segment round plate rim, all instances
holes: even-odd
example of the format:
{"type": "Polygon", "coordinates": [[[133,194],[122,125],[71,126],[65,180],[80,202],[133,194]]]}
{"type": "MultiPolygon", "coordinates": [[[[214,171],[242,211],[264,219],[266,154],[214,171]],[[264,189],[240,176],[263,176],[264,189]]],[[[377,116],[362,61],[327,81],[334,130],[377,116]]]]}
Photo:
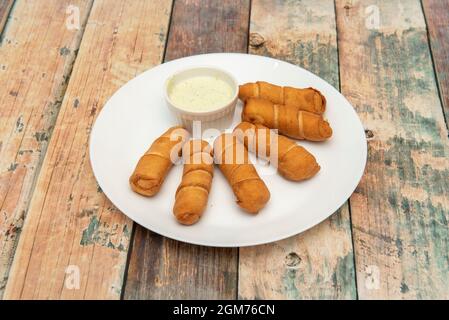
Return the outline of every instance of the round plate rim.
{"type": "Polygon", "coordinates": [[[178,63],[184,60],[200,58],[206,56],[229,56],[229,55],[250,57],[255,59],[270,60],[277,63],[287,64],[300,69],[305,72],[318,78],[335,91],[352,107],[351,110],[357,120],[357,125],[365,137],[363,125],[357,113],[352,105],[341,92],[325,80],[312,72],[294,64],[281,60],[270,57],[256,55],[243,53],[209,53],[189,56],[176,59],[157,65],[146,70],[132,78],[117,89],[104,104],[100,112],[97,116],[92,127],[89,138],[89,160],[92,170],[94,176],[103,193],[120,212],[130,219],[144,228],[163,236],[174,240],[195,245],[229,248],[255,246],[274,242],[289,238],[300,234],[319,224],[337,212],[351,196],[357,187],[364,173],[367,161],[367,142],[365,138],[361,152],[363,153],[361,169],[357,174],[353,184],[347,193],[332,212],[322,215],[310,223],[304,224],[302,228],[298,228],[297,230],[277,236],[273,236],[264,240],[246,241],[235,244],[215,242],[217,243],[206,243],[202,241],[197,241],[189,239],[185,239],[181,236],[174,235],[150,229],[142,224],[137,217],[125,212],[122,208],[109,197],[106,191],[102,186],[99,178],[96,173],[94,162],[92,158],[93,150],[92,138],[96,130],[97,124],[97,120],[105,108],[118,92],[143,75],[168,63],[178,63]]]}

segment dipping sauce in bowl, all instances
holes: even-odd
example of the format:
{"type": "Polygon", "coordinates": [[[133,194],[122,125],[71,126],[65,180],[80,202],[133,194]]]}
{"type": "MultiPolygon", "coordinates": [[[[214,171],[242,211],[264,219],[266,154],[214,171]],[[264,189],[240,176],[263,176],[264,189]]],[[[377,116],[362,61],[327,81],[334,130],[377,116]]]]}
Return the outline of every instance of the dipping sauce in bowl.
{"type": "Polygon", "coordinates": [[[238,95],[238,84],[231,74],[218,68],[212,67],[196,67],[184,70],[174,74],[167,79],[165,86],[165,95],[168,106],[177,119],[179,123],[191,131],[194,124],[197,126],[201,125],[201,131],[212,128],[220,130],[227,128],[232,122],[238,95]]]}
{"type": "Polygon", "coordinates": [[[198,112],[211,111],[220,107],[231,100],[233,96],[233,88],[225,81],[217,77],[209,76],[195,76],[197,77],[188,78],[179,82],[174,84],[169,90],[168,94],[173,104],[185,110],[189,111],[198,112]]]}

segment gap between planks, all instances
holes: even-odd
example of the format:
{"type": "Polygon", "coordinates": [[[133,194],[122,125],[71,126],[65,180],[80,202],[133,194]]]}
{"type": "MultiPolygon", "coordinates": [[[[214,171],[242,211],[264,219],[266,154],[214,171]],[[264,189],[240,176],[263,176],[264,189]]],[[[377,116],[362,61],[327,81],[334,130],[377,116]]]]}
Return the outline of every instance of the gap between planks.
{"type": "Polygon", "coordinates": [[[427,28],[427,33],[434,71],[435,72],[439,94],[448,131],[449,129],[449,69],[448,65],[449,57],[449,0],[422,0],[421,3],[427,28]]]}
{"type": "Polygon", "coordinates": [[[6,32],[7,26],[9,20],[15,4],[15,0],[4,0],[0,2],[0,45],[1,47],[3,36],[3,34],[6,32]]]}

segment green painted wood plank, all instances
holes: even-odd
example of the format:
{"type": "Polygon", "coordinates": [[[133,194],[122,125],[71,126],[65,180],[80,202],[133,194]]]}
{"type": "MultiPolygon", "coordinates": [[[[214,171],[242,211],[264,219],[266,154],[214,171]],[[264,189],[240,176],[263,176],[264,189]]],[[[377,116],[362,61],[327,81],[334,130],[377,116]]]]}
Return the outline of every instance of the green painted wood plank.
{"type": "Polygon", "coordinates": [[[422,8],[419,0],[360,0],[356,1],[336,0],[341,83],[342,92],[352,102],[369,133],[368,162],[364,177],[350,200],[359,298],[364,299],[412,299],[449,298],[449,198],[449,152],[447,133],[433,69],[422,8]]]}
{"type": "MultiPolygon", "coordinates": [[[[240,249],[239,270],[239,298],[247,299],[356,299],[355,275],[348,206],[346,204],[330,218],[313,228],[295,237],[265,245],[240,249]]],[[[339,87],[338,60],[334,0],[277,1],[272,0],[254,1],[252,5],[250,32],[250,53],[278,58],[303,67],[321,76],[337,88],[339,87]]]]}
{"type": "Polygon", "coordinates": [[[423,0],[422,3],[426,20],[433,59],[440,91],[440,95],[442,102],[446,120],[446,124],[449,129],[449,0],[423,0]]]}

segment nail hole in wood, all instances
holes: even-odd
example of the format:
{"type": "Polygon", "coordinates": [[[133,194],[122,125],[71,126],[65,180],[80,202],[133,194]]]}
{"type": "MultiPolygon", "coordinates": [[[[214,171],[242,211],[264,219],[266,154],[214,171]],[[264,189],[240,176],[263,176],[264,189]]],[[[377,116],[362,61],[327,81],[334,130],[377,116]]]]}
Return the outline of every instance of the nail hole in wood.
{"type": "Polygon", "coordinates": [[[250,38],[249,40],[250,46],[254,47],[258,47],[262,46],[265,42],[265,39],[260,34],[256,33],[252,33],[250,34],[250,38]]]}
{"type": "Polygon", "coordinates": [[[285,258],[285,264],[287,267],[288,268],[298,268],[302,260],[299,256],[299,255],[294,252],[290,252],[285,258]]]}
{"type": "Polygon", "coordinates": [[[365,132],[366,138],[368,139],[372,139],[374,137],[374,133],[370,130],[366,129],[365,132]]]}

